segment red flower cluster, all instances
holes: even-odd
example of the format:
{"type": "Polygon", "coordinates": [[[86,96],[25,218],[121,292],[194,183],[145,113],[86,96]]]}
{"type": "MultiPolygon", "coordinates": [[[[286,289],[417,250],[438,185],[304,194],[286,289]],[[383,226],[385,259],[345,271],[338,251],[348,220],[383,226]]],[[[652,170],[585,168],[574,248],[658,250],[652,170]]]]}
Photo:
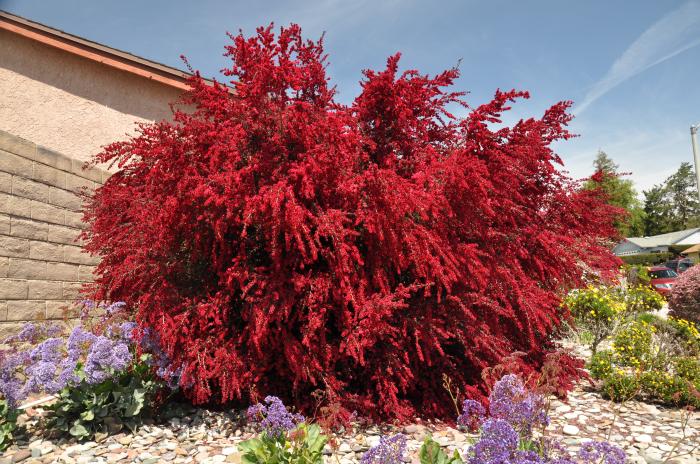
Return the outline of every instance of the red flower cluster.
{"type": "Polygon", "coordinates": [[[155,330],[194,402],[250,400],[251,395],[274,394],[307,409],[314,391],[350,410],[378,417],[403,419],[412,415],[452,417],[453,405],[442,385],[443,373],[460,385],[481,386],[480,372],[514,351],[524,351],[532,366],[540,365],[549,349],[549,336],[561,321],[558,293],[579,281],[582,265],[605,269],[617,263],[601,240],[614,234],[611,209],[594,192],[582,191],[554,167],[560,160],[550,147],[553,141],[569,138],[567,101],[552,106],[542,117],[495,129],[509,103],[526,92],[497,92],[492,102],[470,110],[460,94],[447,91],[459,74],[455,68],[432,78],[414,71],[398,72],[399,55],[389,58],[385,71],[365,71],[361,94],[350,107],[337,103],[325,73],[323,43],[303,40],[298,25],[273,33],[271,27],[259,29],[254,37],[235,36],[228,50],[232,88],[195,77],[173,121],[142,126],[138,137],[108,146],[95,161],[118,163],[121,169],[97,191],[85,210],[87,250],[102,257],[93,297],[127,302],[136,311],[139,323],[155,330]],[[465,108],[470,114],[461,120],[450,113],[450,108],[465,108]]]}

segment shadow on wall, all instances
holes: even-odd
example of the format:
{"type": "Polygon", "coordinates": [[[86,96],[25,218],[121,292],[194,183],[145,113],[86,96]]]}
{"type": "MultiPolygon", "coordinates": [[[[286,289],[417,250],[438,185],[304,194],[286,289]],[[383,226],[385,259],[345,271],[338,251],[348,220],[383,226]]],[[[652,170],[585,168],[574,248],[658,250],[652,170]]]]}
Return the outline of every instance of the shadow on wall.
{"type": "Polygon", "coordinates": [[[85,99],[138,118],[154,121],[170,118],[171,112],[168,104],[177,100],[181,90],[122,71],[6,31],[0,29],[0,67],[85,99]]]}

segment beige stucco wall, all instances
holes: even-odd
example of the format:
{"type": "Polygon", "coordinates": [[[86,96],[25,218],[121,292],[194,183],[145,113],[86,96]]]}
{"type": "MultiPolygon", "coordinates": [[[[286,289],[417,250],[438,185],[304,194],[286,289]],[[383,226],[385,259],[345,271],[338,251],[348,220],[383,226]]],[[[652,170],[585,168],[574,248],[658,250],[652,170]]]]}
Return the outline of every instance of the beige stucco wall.
{"type": "Polygon", "coordinates": [[[180,93],[178,89],[83,58],[4,30],[0,30],[0,129],[83,162],[99,151],[101,146],[125,138],[125,133],[132,133],[136,122],[160,120],[171,116],[168,103],[176,101],[180,93]]]}

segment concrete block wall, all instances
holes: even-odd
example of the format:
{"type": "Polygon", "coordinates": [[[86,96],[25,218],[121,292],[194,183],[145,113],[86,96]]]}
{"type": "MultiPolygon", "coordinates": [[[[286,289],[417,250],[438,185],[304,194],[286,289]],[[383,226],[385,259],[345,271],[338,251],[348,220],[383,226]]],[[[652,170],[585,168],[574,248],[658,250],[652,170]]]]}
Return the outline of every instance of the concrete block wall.
{"type": "Polygon", "coordinates": [[[81,200],[76,193],[83,187],[93,190],[105,181],[110,173],[96,168],[82,170],[83,162],[65,156],[0,130],[0,339],[16,331],[27,320],[61,319],[69,315],[71,303],[79,298],[79,291],[83,284],[93,280],[92,273],[98,261],[82,251],[78,236],[82,228],[81,200]]]}

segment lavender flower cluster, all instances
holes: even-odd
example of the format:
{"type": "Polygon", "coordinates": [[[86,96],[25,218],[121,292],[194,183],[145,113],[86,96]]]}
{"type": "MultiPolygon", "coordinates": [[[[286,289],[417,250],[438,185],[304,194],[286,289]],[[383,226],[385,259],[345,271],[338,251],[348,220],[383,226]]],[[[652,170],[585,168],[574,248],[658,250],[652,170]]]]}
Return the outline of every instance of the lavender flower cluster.
{"type": "MultiPolygon", "coordinates": [[[[514,375],[506,375],[495,384],[489,399],[488,413],[482,404],[473,400],[464,400],[462,413],[458,418],[458,423],[474,431],[480,430],[480,437],[471,447],[466,461],[470,464],[624,464],[626,460],[624,451],[608,442],[585,442],[576,455],[570,455],[562,443],[554,439],[536,438],[534,433],[537,429],[543,431],[550,422],[546,414],[545,398],[541,395],[527,390],[520,378],[514,375]]],[[[405,461],[406,439],[403,435],[399,434],[391,437],[382,437],[379,444],[368,451],[361,460],[361,464],[399,464],[405,461]]]]}
{"type": "Polygon", "coordinates": [[[98,384],[111,377],[113,373],[124,370],[133,360],[130,348],[131,340],[120,336],[112,336],[108,333],[97,335],[85,329],[81,325],[74,327],[67,337],[65,331],[58,325],[43,326],[28,322],[18,334],[3,342],[11,348],[3,352],[0,361],[0,392],[7,400],[10,407],[15,407],[31,394],[45,393],[54,394],[66,387],[77,385],[83,379],[90,384],[98,384]]]}
{"type": "Polygon", "coordinates": [[[139,333],[136,323],[124,320],[124,303],[118,302],[103,307],[91,301],[84,301],[81,314],[81,324],[69,331],[58,324],[41,324],[27,323],[19,333],[5,340],[3,344],[6,348],[0,350],[0,393],[7,401],[10,408],[15,408],[30,395],[42,393],[54,394],[67,387],[77,386],[83,381],[89,384],[99,384],[128,368],[134,360],[136,342],[141,342],[143,352],[149,353],[148,363],[157,369],[157,374],[173,383],[177,383],[177,372],[171,371],[169,360],[156,341],[146,330],[139,333]],[[99,310],[103,316],[97,320],[93,317],[99,310]]]}
{"type": "Polygon", "coordinates": [[[403,463],[406,450],[407,440],[406,436],[400,433],[389,437],[382,436],[378,445],[371,448],[362,456],[360,464],[399,464],[403,463]]]}
{"type": "Polygon", "coordinates": [[[543,396],[527,390],[520,378],[514,375],[506,375],[496,383],[489,398],[489,417],[485,413],[485,409],[478,403],[467,399],[463,406],[463,414],[459,416],[458,421],[461,425],[468,426],[480,425],[481,433],[479,440],[470,448],[469,464],[625,464],[625,452],[608,442],[586,442],[575,456],[570,455],[562,444],[553,440],[536,440],[533,433],[536,429],[543,430],[550,423],[545,411],[545,400],[543,396]]]}
{"type": "MultiPolygon", "coordinates": [[[[171,359],[163,349],[157,336],[154,332],[147,328],[139,334],[138,339],[142,352],[150,354],[146,361],[149,366],[154,368],[157,376],[164,381],[165,381],[169,388],[174,389],[180,386],[181,374],[183,370],[182,366],[174,368],[171,359]]],[[[129,323],[133,324],[132,333],[134,333],[135,323],[129,323]]],[[[182,385],[187,387],[192,385],[182,385]]]]}
{"type": "Polygon", "coordinates": [[[267,396],[263,401],[267,404],[258,403],[249,407],[246,414],[249,422],[259,425],[263,432],[270,437],[278,437],[288,431],[293,429],[300,423],[304,422],[305,418],[302,415],[289,412],[283,403],[278,397],[272,396],[267,396]]]}

